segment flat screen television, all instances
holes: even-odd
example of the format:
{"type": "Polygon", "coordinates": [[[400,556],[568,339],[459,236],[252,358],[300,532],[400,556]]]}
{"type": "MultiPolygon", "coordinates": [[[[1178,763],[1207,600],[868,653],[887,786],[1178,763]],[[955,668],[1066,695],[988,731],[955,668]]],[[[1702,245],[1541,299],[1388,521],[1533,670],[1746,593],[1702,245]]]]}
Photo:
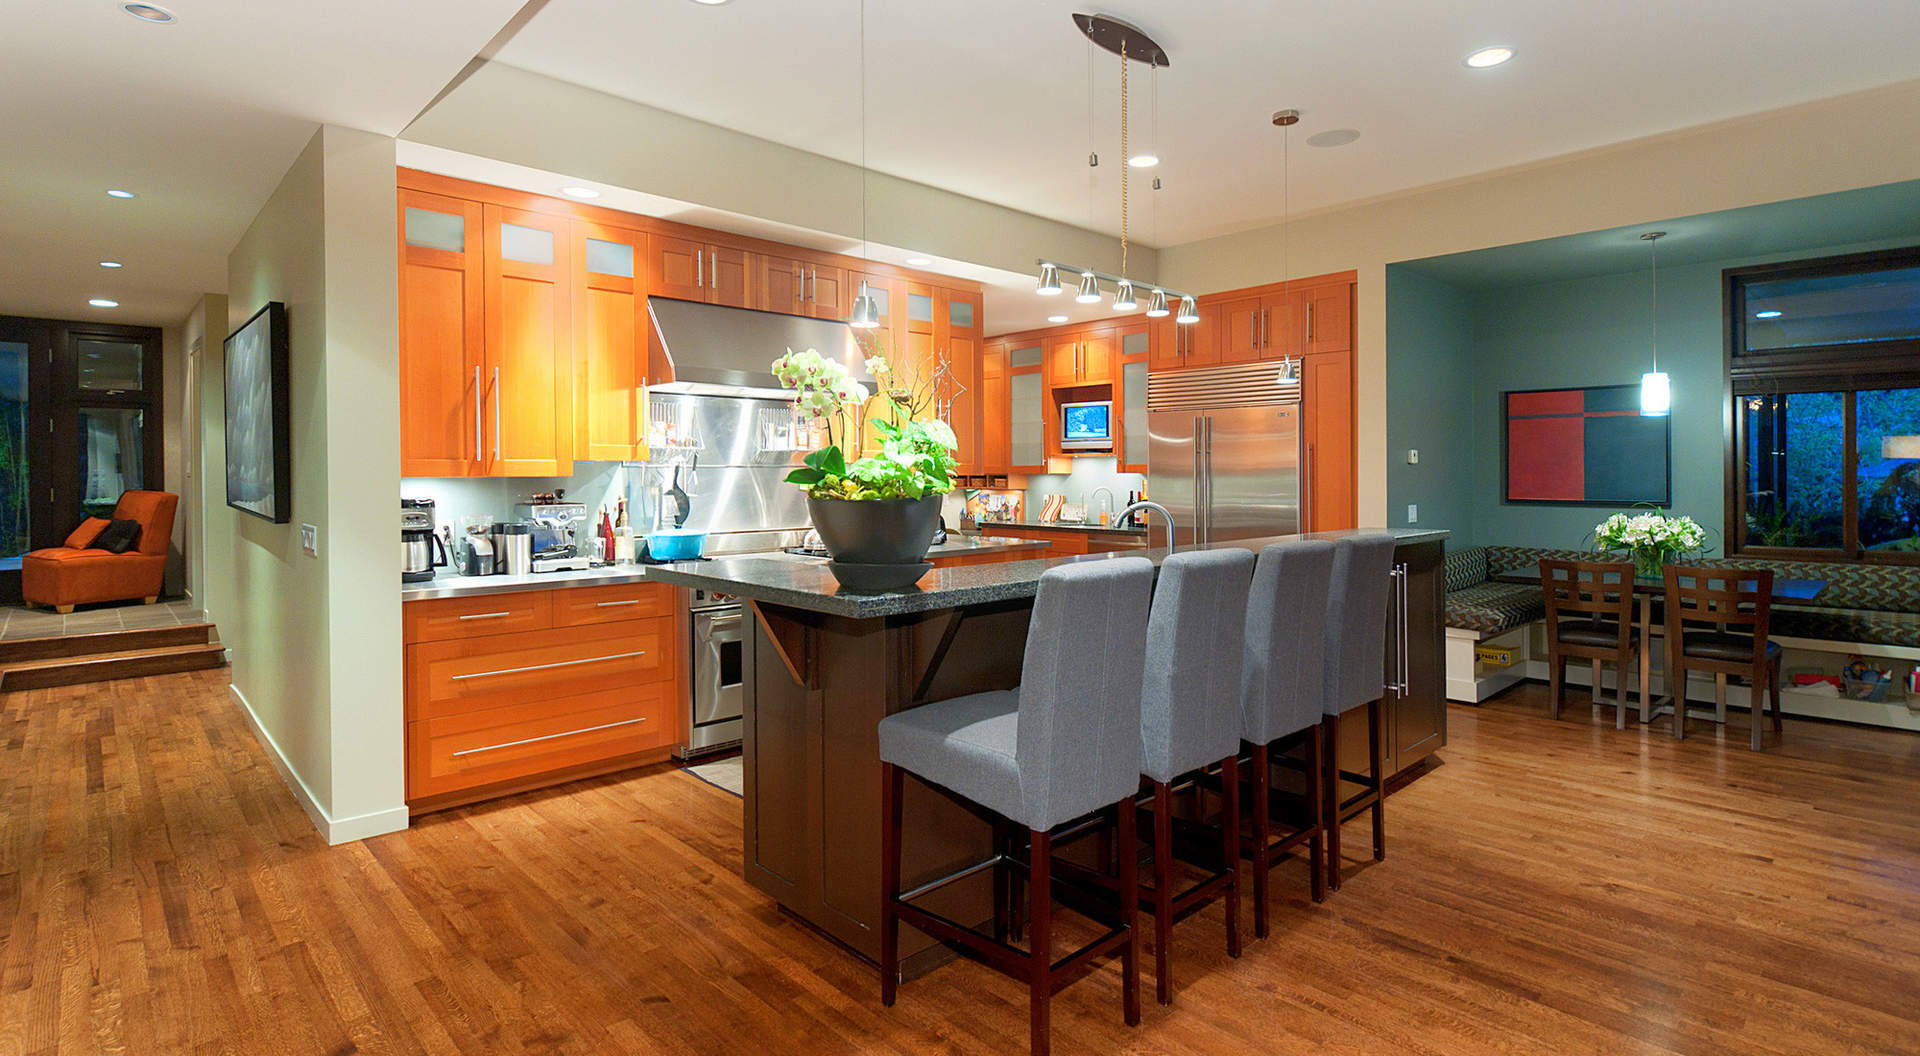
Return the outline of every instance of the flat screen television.
{"type": "Polygon", "coordinates": [[[1059,407],[1061,428],[1060,446],[1063,451],[1108,450],[1113,447],[1112,401],[1063,402],[1059,407]]]}

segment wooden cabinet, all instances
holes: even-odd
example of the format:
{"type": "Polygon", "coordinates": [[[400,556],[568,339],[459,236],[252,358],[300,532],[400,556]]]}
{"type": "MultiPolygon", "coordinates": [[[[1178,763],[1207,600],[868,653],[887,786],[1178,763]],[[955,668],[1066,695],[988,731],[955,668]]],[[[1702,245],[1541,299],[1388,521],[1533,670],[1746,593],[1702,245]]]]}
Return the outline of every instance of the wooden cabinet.
{"type": "MultiPolygon", "coordinates": [[[[1387,775],[1400,774],[1447,743],[1447,707],[1444,690],[1444,543],[1437,541],[1398,545],[1393,560],[1406,574],[1405,606],[1396,595],[1390,607],[1385,675],[1389,687],[1384,698],[1383,731],[1387,775]]],[[[1356,773],[1368,771],[1368,729],[1364,708],[1342,715],[1336,752],[1340,770],[1356,773]]],[[[1342,780],[1339,797],[1344,800],[1360,792],[1360,786],[1342,780]]]]}
{"type": "Polygon", "coordinates": [[[1005,342],[988,342],[981,357],[980,365],[981,387],[981,458],[978,472],[990,475],[1007,475],[1010,471],[1011,411],[1008,382],[1007,349],[1005,342]]]}
{"type": "Polygon", "coordinates": [[[1332,283],[1310,286],[1295,292],[1300,331],[1298,350],[1301,354],[1345,353],[1353,350],[1353,283],[1344,280],[1332,283]]]}
{"type": "Polygon", "coordinates": [[[1298,311],[1295,298],[1281,289],[1264,295],[1233,298],[1214,306],[1223,322],[1217,361],[1225,364],[1244,363],[1299,355],[1298,331],[1293,321],[1298,311]]]}
{"type": "Polygon", "coordinates": [[[668,585],[644,582],[407,602],[403,607],[408,803],[416,813],[663,758],[679,738],[679,595],[668,585]]]}
{"type": "Polygon", "coordinates": [[[481,459],[484,476],[570,476],[573,457],[572,383],[568,286],[571,278],[567,220],[558,217],[492,205],[483,205],[486,342],[485,394],[481,416],[488,443],[481,459]]]}
{"type": "Polygon", "coordinates": [[[1304,490],[1307,496],[1304,514],[1306,531],[1324,531],[1353,528],[1357,526],[1353,357],[1350,352],[1329,352],[1304,355],[1301,369],[1304,490]]]}
{"type": "Polygon", "coordinates": [[[1096,329],[1080,330],[1049,339],[1045,342],[1048,386],[1052,388],[1111,383],[1114,377],[1114,330],[1108,326],[1096,329]]]}
{"type": "Polygon", "coordinates": [[[654,235],[649,240],[651,247],[649,262],[651,292],[661,296],[741,307],[753,307],[754,282],[750,281],[749,254],[743,250],[666,235],[654,235]]]}
{"type": "Polygon", "coordinates": [[[1041,556],[1052,557],[1123,551],[1144,548],[1147,544],[1146,534],[1083,529],[1070,526],[1043,526],[987,523],[979,526],[979,532],[983,537],[1045,540],[1050,548],[1041,556]]]}
{"type": "Polygon", "coordinates": [[[958,442],[958,472],[964,475],[984,474],[982,430],[983,422],[980,364],[982,314],[980,293],[939,288],[936,297],[934,344],[937,353],[947,366],[941,395],[958,442]]]}
{"type": "Polygon", "coordinates": [[[1051,412],[1044,375],[1046,357],[1044,347],[1038,344],[1008,344],[1009,455],[1010,474],[1046,473],[1048,440],[1051,412]]]}
{"type": "Polygon", "coordinates": [[[752,259],[757,281],[755,288],[755,306],[764,310],[838,320],[848,318],[850,303],[845,294],[846,273],[843,269],[810,261],[769,254],[754,254],[752,259]]]}
{"type": "Polygon", "coordinates": [[[485,347],[481,209],[479,204],[404,188],[398,192],[398,284],[402,475],[454,477],[474,474],[485,442],[479,404],[484,389],[485,347]]]}
{"type": "Polygon", "coordinates": [[[1147,427],[1146,385],[1150,358],[1151,336],[1147,324],[1128,324],[1117,329],[1117,366],[1114,390],[1115,452],[1119,472],[1147,473],[1149,442],[1147,427]]]}
{"type": "Polygon", "coordinates": [[[646,234],[583,221],[572,224],[572,333],[576,396],[576,457],[600,462],[646,458],[644,385],[647,380],[651,328],[645,302],[646,292],[644,265],[648,258],[646,234]]]}
{"type": "Polygon", "coordinates": [[[1198,322],[1190,324],[1177,324],[1171,315],[1153,320],[1149,367],[1154,372],[1215,365],[1220,363],[1220,336],[1224,314],[1222,305],[1202,302],[1197,307],[1198,322]]]}

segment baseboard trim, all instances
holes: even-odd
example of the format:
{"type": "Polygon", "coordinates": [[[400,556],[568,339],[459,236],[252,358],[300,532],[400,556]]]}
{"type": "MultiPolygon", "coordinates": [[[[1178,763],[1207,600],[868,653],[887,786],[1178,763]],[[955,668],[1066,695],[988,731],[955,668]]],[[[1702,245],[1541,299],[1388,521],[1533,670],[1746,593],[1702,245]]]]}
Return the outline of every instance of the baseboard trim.
{"type": "MultiPolygon", "coordinates": [[[[1780,696],[1781,709],[1784,715],[1830,720],[1883,728],[1920,731],[1920,714],[1909,710],[1901,703],[1871,702],[1799,691],[1793,686],[1783,686],[1780,696]]],[[[1687,695],[1690,702],[1712,704],[1714,697],[1713,680],[1709,677],[1696,672],[1688,680],[1687,695]]],[[[1591,663],[1582,659],[1568,661],[1567,685],[1587,687],[1591,681],[1591,663]]],[[[1751,687],[1731,683],[1726,690],[1729,710],[1749,710],[1751,687]]],[[[1531,680],[1547,682],[1549,673],[1548,661],[1528,660],[1525,673],[1531,680]]],[[[1656,672],[1650,680],[1655,699],[1670,694],[1664,672],[1656,672]]],[[[1617,690],[1616,674],[1610,665],[1602,669],[1602,689],[1617,690]]],[[[1637,694],[1637,675],[1630,685],[1630,690],[1637,694]]],[[[1637,698],[1629,706],[1637,709],[1637,698]]]]}
{"type": "Polygon", "coordinates": [[[245,716],[256,738],[266,750],[269,760],[298,803],[329,845],[337,845],[406,829],[409,824],[409,812],[404,804],[395,807],[336,820],[320,805],[309,787],[287,759],[277,742],[267,730],[240,688],[229,681],[228,689],[245,716]]]}

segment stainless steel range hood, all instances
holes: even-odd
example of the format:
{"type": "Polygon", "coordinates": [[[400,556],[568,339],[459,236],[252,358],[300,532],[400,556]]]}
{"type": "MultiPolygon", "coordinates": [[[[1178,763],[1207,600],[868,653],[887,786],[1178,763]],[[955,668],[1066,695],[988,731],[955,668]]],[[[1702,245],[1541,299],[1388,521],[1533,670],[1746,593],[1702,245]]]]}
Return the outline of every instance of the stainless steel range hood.
{"type": "Polygon", "coordinates": [[[654,391],[792,399],[793,392],[781,388],[769,369],[772,361],[790,349],[796,352],[810,349],[845,363],[855,379],[871,384],[872,379],[864,367],[864,355],[855,342],[852,329],[842,322],[649,296],[648,309],[655,332],[668,360],[673,380],[653,387],[654,391]]]}

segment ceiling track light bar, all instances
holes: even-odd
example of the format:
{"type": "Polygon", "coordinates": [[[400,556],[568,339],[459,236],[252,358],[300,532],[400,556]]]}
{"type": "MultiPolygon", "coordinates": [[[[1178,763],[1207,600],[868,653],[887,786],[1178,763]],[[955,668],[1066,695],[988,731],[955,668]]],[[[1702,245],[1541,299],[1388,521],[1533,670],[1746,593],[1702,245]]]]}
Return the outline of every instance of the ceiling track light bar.
{"type": "Polygon", "coordinates": [[[1116,286],[1123,282],[1129,283],[1135,291],[1149,294],[1153,291],[1161,291],[1170,299],[1195,296],[1161,284],[1130,279],[1126,277],[1041,258],[1036,260],[1036,264],[1042,268],[1053,267],[1059,274],[1074,276],[1092,275],[1102,282],[1116,286]]]}
{"type": "Polygon", "coordinates": [[[1165,49],[1139,28],[1109,15],[1076,13],[1072,16],[1075,23],[1087,38],[1106,51],[1124,58],[1139,61],[1153,67],[1170,68],[1170,60],[1165,49]]]}

